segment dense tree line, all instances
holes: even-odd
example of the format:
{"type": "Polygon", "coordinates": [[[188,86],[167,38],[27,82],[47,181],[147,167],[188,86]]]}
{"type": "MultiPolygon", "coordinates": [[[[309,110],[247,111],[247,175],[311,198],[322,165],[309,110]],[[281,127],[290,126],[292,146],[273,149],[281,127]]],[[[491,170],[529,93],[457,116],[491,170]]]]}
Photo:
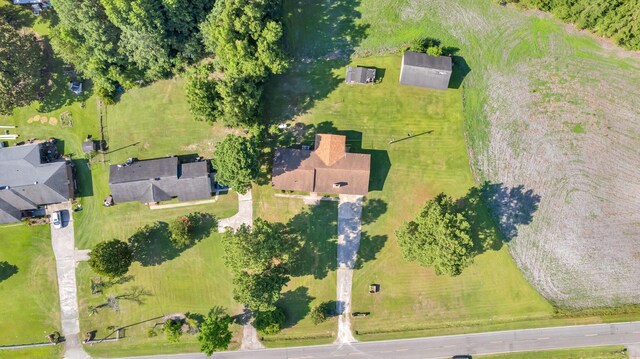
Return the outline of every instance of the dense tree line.
{"type": "Polygon", "coordinates": [[[550,12],[564,21],[574,23],[579,29],[588,29],[599,35],[610,37],[619,45],[628,49],[640,50],[640,0],[508,0],[508,2],[519,3],[528,7],[533,7],[550,12]]]}
{"type": "Polygon", "coordinates": [[[216,80],[207,75],[204,70],[193,71],[188,78],[187,95],[193,112],[197,117],[210,121],[222,120],[227,126],[252,125],[258,120],[264,81],[271,74],[281,74],[287,67],[288,63],[280,45],[284,33],[280,19],[280,0],[229,0],[217,2],[213,10],[201,26],[201,32],[206,49],[215,55],[216,63],[216,71],[221,74],[216,80]],[[214,103],[202,99],[217,99],[214,103]]]}
{"type": "Polygon", "coordinates": [[[138,83],[156,80],[200,59],[204,53],[199,27],[213,7],[213,1],[209,0],[52,0],[59,17],[59,22],[54,28],[53,45],[58,54],[66,61],[72,64],[82,73],[93,80],[97,94],[104,98],[113,98],[116,94],[118,85],[125,87],[131,87],[138,83]]]}

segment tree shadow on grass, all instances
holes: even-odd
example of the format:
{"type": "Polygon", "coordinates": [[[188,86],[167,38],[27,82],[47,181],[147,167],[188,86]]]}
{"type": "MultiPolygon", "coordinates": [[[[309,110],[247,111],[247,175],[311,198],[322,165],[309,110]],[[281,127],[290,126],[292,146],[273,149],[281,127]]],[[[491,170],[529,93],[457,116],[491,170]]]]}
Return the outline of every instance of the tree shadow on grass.
{"type": "Polygon", "coordinates": [[[518,226],[531,224],[533,215],[537,210],[541,197],[530,189],[526,190],[524,186],[508,187],[501,183],[494,183],[484,182],[480,186],[471,188],[464,197],[458,201],[464,214],[471,226],[471,235],[474,242],[474,249],[479,254],[489,250],[500,250],[504,242],[509,242],[518,236],[518,226]]]}
{"type": "Polygon", "coordinates": [[[268,122],[275,123],[291,119],[306,112],[319,100],[324,98],[343,81],[343,74],[337,76],[333,71],[348,65],[355,48],[365,37],[369,25],[357,24],[361,14],[356,10],[360,3],[360,0],[338,0],[329,2],[310,0],[284,2],[285,50],[293,60],[291,67],[285,74],[272,77],[264,93],[274,94],[267,101],[266,112],[268,122]]]}
{"type": "MultiPolygon", "coordinates": [[[[146,225],[138,229],[128,240],[133,253],[134,261],[138,261],[143,267],[159,265],[168,260],[176,258],[184,251],[193,245],[182,248],[177,248],[171,240],[171,234],[168,223],[159,221],[150,225],[146,225]]],[[[186,215],[191,221],[194,221],[194,228],[190,235],[194,245],[198,242],[210,236],[213,228],[217,229],[217,218],[209,213],[196,212],[186,215]]]]}
{"type": "Polygon", "coordinates": [[[377,255],[384,247],[388,238],[388,235],[375,235],[371,236],[366,232],[362,232],[361,235],[360,243],[354,267],[354,269],[361,269],[364,263],[371,261],[376,259],[377,255]]]}
{"type": "Polygon", "coordinates": [[[89,163],[88,159],[73,159],[72,162],[74,166],[74,170],[75,178],[77,185],[77,190],[76,197],[92,197],[94,194],[93,189],[93,185],[91,169],[89,163]]]}
{"type": "Polygon", "coordinates": [[[337,236],[337,209],[335,203],[321,202],[320,204],[308,207],[306,210],[296,215],[287,223],[287,227],[293,232],[297,233],[304,239],[304,243],[295,256],[291,268],[291,276],[298,276],[313,275],[315,279],[321,279],[326,277],[329,271],[335,270],[337,263],[337,250],[336,246],[337,236]]]}
{"type": "Polygon", "coordinates": [[[310,296],[308,293],[308,288],[303,286],[304,287],[299,287],[292,291],[285,292],[275,305],[284,312],[286,320],[282,328],[288,328],[292,327],[305,317],[311,311],[310,304],[315,298],[310,296]]]}
{"type": "Polygon", "coordinates": [[[18,267],[15,265],[11,264],[6,261],[0,261],[0,282],[4,281],[5,280],[18,273],[18,267]]]}
{"type": "Polygon", "coordinates": [[[364,225],[372,224],[383,214],[387,212],[388,207],[387,202],[381,199],[374,198],[372,199],[366,199],[362,208],[361,223],[364,225]]]}

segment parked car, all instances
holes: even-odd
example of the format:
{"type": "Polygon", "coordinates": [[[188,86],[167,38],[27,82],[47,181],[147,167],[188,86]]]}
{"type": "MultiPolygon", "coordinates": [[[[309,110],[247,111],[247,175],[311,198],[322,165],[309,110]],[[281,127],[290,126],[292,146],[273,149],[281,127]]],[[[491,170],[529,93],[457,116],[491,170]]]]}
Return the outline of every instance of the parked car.
{"type": "Polygon", "coordinates": [[[451,358],[454,359],[472,359],[472,356],[470,355],[455,355],[451,358]]]}
{"type": "Polygon", "coordinates": [[[61,212],[59,211],[55,211],[57,212],[52,213],[50,220],[50,221],[53,225],[54,228],[58,229],[62,228],[62,221],[61,212]]]}

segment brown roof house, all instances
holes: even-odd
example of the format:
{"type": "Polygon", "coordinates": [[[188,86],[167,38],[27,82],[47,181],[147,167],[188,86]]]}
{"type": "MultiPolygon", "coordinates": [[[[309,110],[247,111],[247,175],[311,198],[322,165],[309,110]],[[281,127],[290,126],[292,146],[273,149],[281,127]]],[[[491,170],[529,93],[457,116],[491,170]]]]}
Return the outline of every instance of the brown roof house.
{"type": "Polygon", "coordinates": [[[287,149],[283,148],[277,149],[275,153],[272,174],[272,185],[274,189],[319,193],[367,195],[369,187],[370,165],[370,154],[346,153],[346,137],[341,135],[319,134],[316,137],[314,150],[300,149],[287,149]]]}

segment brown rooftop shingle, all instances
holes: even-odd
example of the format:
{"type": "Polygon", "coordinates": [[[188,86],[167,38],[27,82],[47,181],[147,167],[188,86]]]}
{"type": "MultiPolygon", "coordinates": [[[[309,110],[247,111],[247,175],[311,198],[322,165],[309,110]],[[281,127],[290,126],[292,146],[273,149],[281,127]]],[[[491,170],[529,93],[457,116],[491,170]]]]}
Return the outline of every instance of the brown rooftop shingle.
{"type": "Polygon", "coordinates": [[[364,154],[346,153],[345,149],[346,137],[335,135],[316,135],[316,150],[284,149],[277,149],[274,155],[274,161],[272,175],[272,185],[274,189],[308,192],[366,195],[368,193],[370,170],[370,154],[364,154]]]}
{"type": "Polygon", "coordinates": [[[346,155],[346,136],[323,134],[317,134],[315,140],[315,152],[327,166],[331,166],[346,155]]]}

